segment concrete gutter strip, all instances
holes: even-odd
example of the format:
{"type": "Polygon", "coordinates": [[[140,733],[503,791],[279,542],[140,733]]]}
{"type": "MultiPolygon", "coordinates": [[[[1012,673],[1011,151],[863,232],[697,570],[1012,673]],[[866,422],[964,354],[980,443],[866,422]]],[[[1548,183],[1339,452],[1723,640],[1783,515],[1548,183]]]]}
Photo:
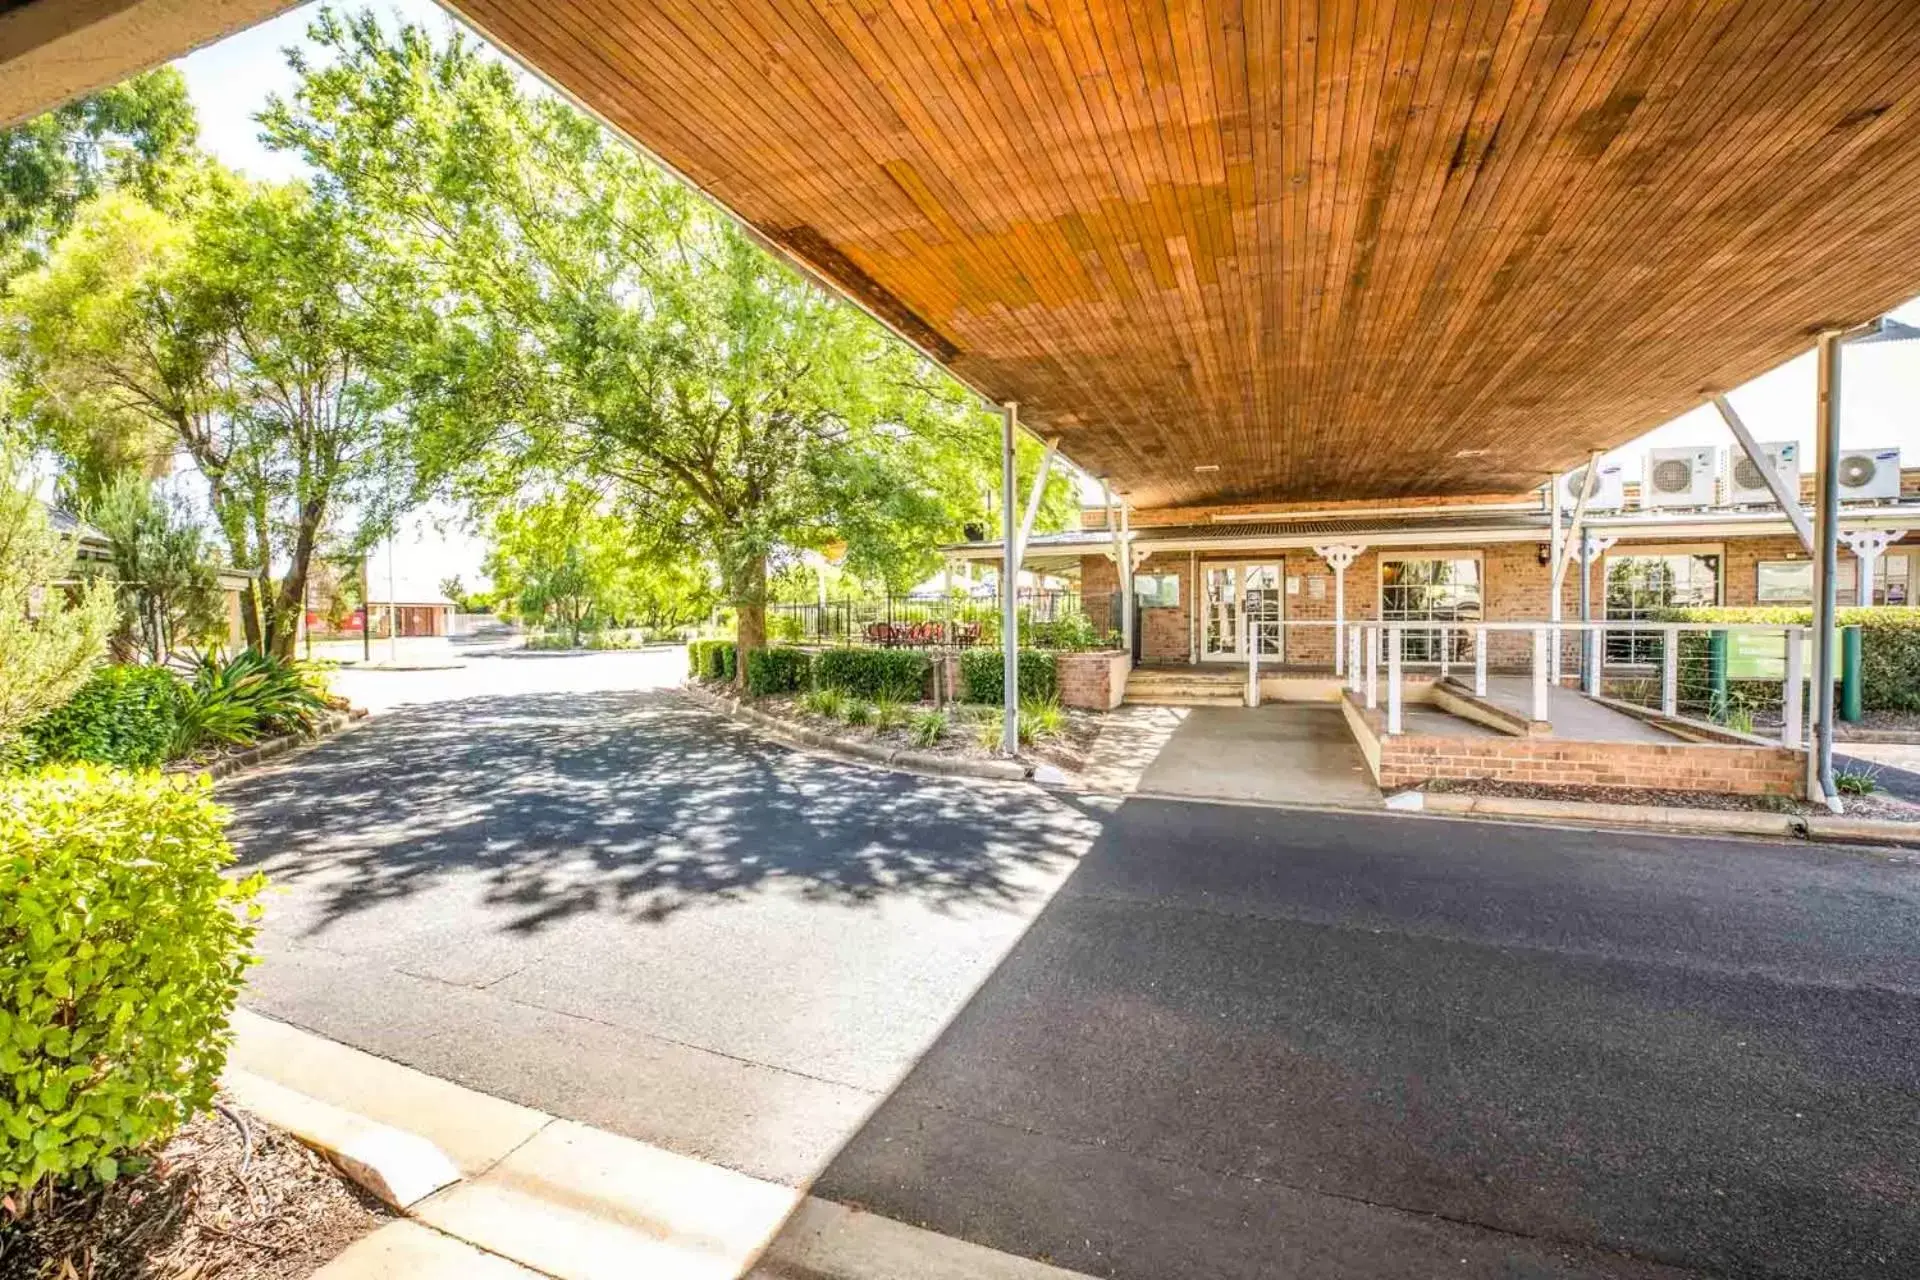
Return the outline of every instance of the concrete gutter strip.
{"type": "Polygon", "coordinates": [[[1880,819],[1822,815],[1813,815],[1804,820],[1808,838],[1816,841],[1863,844],[1886,844],[1920,847],[1920,824],[1880,819]]]}
{"type": "Polygon", "coordinates": [[[1428,812],[1612,824],[1715,833],[1783,837],[1801,835],[1803,820],[1790,815],[1732,811],[1477,795],[1446,792],[1423,792],[1423,809],[1428,812]]]}
{"type": "Polygon", "coordinates": [[[268,1123],[292,1132],[409,1216],[362,1239],[319,1273],[322,1280],[386,1280],[398,1274],[430,1280],[506,1280],[534,1276],[581,1280],[633,1275],[686,1277],[690,1280],[898,1280],[1089,1280],[1084,1276],[809,1196],[803,1191],[490,1097],[241,1010],[234,1018],[234,1060],[223,1082],[237,1101],[268,1123]],[[412,1119],[404,1131],[376,1117],[407,1108],[412,1119]],[[443,1144],[466,1152],[458,1170],[441,1150],[443,1144]],[[318,1086],[326,1100],[299,1093],[295,1083],[318,1086]]]}
{"type": "Polygon", "coordinates": [[[217,780],[320,741],[346,729],[356,722],[365,719],[368,713],[364,708],[354,708],[345,712],[327,712],[311,734],[290,734],[269,740],[239,753],[222,757],[193,772],[204,773],[217,780]]]}

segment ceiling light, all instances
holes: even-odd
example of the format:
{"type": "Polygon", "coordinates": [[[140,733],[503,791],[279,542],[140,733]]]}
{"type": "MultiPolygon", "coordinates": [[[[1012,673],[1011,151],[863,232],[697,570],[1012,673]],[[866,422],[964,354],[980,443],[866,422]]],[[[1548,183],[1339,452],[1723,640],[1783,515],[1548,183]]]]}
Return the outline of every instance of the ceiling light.
{"type": "Polygon", "coordinates": [[[1483,448],[1468,448],[1455,451],[1454,458],[1471,458],[1483,456],[1487,454],[1490,450],[1483,448]]]}
{"type": "Polygon", "coordinates": [[[1200,464],[1193,467],[1194,473],[1204,473],[1217,472],[1220,468],[1218,464],[1200,464]]]}

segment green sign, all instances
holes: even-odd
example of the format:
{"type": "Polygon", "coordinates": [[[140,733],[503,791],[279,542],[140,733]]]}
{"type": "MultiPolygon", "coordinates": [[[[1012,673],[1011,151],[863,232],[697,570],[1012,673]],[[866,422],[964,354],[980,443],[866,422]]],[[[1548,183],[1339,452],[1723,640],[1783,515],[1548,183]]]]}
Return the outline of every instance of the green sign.
{"type": "MultiPolygon", "coordinates": [[[[1726,678],[1733,680],[1784,680],[1786,672],[1786,634],[1782,632],[1752,631],[1730,631],[1726,633],[1726,678]]],[[[1833,632],[1833,651],[1837,656],[1842,652],[1839,628],[1833,632]]],[[[1812,656],[1810,650],[1805,653],[1805,660],[1810,664],[1812,656]]]]}

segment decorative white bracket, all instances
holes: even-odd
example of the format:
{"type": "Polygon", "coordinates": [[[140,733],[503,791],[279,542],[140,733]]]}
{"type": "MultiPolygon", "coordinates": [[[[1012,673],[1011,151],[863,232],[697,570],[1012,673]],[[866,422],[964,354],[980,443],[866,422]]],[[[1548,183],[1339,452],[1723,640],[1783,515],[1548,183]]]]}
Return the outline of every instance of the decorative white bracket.
{"type": "Polygon", "coordinates": [[[1314,547],[1314,551],[1339,575],[1343,574],[1365,550],[1365,546],[1350,544],[1334,544],[1314,547]]]}
{"type": "Polygon", "coordinates": [[[1907,530],[1862,529],[1838,531],[1837,537],[1853,552],[1857,562],[1856,583],[1856,600],[1861,607],[1870,606],[1877,563],[1888,547],[1906,536],[1907,530]]]}
{"type": "Polygon", "coordinates": [[[1588,562],[1597,559],[1619,541],[1616,536],[1589,534],[1584,538],[1584,554],[1588,562]]]}
{"type": "Polygon", "coordinates": [[[1151,547],[1139,546],[1129,546],[1130,568],[1136,571],[1153,553],[1151,547]]]}

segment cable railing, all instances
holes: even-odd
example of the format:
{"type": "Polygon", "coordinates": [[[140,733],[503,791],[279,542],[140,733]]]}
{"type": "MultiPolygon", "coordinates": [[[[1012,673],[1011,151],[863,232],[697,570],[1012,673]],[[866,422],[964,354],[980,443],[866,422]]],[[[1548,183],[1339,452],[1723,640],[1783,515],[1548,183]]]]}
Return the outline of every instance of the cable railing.
{"type": "Polygon", "coordinates": [[[1534,721],[1552,721],[1552,691],[1571,681],[1579,691],[1663,718],[1739,735],[1772,738],[1793,749],[1805,748],[1809,716],[1810,627],[1774,624],[1510,621],[1506,622],[1355,621],[1243,619],[1247,705],[1260,705],[1262,675],[1282,667],[1332,670],[1368,709],[1383,709],[1387,733],[1404,732],[1403,685],[1410,674],[1455,681],[1484,700],[1493,678],[1525,677],[1520,704],[1534,721]]]}
{"type": "MultiPolygon", "coordinates": [[[[883,596],[821,603],[769,604],[766,608],[768,637],[771,643],[867,647],[964,649],[998,644],[1003,610],[999,599],[883,596]]],[[[1107,638],[1109,627],[1095,624],[1085,612],[1079,591],[1022,589],[1015,599],[1023,644],[1044,647],[1081,647],[1107,638]]]]}

